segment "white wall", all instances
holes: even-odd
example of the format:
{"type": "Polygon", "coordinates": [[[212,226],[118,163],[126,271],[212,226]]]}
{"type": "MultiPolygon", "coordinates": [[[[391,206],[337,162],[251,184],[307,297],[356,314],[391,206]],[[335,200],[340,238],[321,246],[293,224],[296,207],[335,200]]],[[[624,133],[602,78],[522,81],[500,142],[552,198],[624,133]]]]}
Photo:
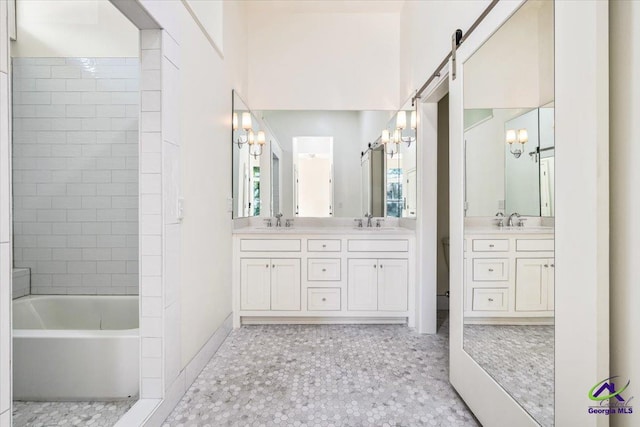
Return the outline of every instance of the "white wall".
{"type": "MultiPolygon", "coordinates": [[[[371,12],[371,7],[363,2],[323,2],[321,11],[298,10],[296,3],[315,3],[311,2],[253,2],[250,7],[249,20],[249,75],[250,105],[255,109],[348,110],[398,109],[399,49],[399,13],[371,12]],[[359,9],[355,13],[353,8],[334,10],[341,7],[340,3],[360,4],[359,9]]],[[[397,10],[399,2],[391,2],[393,10],[397,10]]]]}
{"type": "MultiPolygon", "coordinates": [[[[640,148],[632,135],[640,135],[640,123],[637,119],[640,114],[640,82],[637,71],[640,67],[640,31],[640,2],[615,0],[609,3],[610,21],[610,144],[611,198],[610,203],[611,247],[611,321],[610,325],[611,339],[611,375],[621,375],[619,381],[631,379],[633,391],[623,397],[640,394],[637,380],[640,376],[640,341],[636,326],[640,324],[640,311],[637,304],[640,299],[640,287],[637,282],[640,275],[640,225],[637,220],[640,216],[640,167],[640,148]]],[[[640,416],[635,407],[633,415],[617,415],[610,418],[612,427],[631,427],[640,425],[640,416]]]]}
{"type": "Polygon", "coordinates": [[[231,312],[231,213],[226,211],[227,198],[231,197],[231,146],[230,136],[231,114],[231,91],[233,87],[246,97],[246,19],[244,2],[224,2],[224,28],[225,58],[220,56],[182,4],[177,8],[181,42],[181,95],[180,104],[181,118],[182,174],[185,204],[185,215],[182,225],[181,331],[182,339],[182,366],[186,365],[231,312]]]}
{"type": "Polygon", "coordinates": [[[490,2],[489,0],[460,0],[456,1],[442,0],[431,0],[429,1],[405,1],[403,7],[400,20],[400,51],[399,102],[404,102],[407,97],[425,82],[448,53],[451,47],[451,36],[458,27],[465,32],[490,2]]]}
{"type": "Polygon", "coordinates": [[[138,41],[139,37],[138,29],[128,20],[107,0],[17,0],[16,8],[18,42],[12,42],[12,57],[57,57],[61,56],[76,57],[137,57],[139,53],[138,41]]]}

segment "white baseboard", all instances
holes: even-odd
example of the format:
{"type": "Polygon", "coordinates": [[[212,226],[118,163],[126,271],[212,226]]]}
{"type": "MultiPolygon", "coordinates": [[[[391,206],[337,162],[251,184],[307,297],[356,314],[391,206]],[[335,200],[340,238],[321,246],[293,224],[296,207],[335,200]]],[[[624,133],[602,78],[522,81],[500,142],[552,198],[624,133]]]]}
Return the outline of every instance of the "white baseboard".
{"type": "Polygon", "coordinates": [[[242,325],[246,325],[299,324],[385,324],[407,324],[407,317],[391,318],[361,317],[362,318],[346,317],[261,317],[242,317],[241,320],[242,325]]]}
{"type": "Polygon", "coordinates": [[[131,427],[135,426],[154,427],[160,427],[176,406],[197,377],[225,340],[232,329],[232,315],[230,314],[223,323],[212,335],[207,342],[179,374],[172,384],[166,389],[165,396],[163,400],[151,399],[141,399],[122,417],[114,427],[131,427]]]}
{"type": "Polygon", "coordinates": [[[437,310],[449,310],[449,297],[443,296],[437,296],[437,310]]]}

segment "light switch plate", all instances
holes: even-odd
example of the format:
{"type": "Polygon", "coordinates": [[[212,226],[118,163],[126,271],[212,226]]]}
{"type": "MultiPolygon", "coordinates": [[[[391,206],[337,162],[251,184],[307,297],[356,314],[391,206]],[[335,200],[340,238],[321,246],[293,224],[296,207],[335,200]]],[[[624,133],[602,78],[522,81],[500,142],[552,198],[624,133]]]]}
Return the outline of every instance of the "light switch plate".
{"type": "Polygon", "coordinates": [[[184,219],[184,198],[180,197],[177,200],[176,220],[181,221],[184,219]]]}
{"type": "Polygon", "coordinates": [[[228,197],[227,200],[227,212],[232,213],[233,211],[233,197],[228,197]]]}

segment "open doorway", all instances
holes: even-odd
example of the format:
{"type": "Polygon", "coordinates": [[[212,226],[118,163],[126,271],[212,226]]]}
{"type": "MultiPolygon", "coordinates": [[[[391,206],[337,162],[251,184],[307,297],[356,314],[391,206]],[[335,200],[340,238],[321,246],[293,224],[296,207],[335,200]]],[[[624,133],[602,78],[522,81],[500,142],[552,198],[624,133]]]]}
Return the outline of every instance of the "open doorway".
{"type": "Polygon", "coordinates": [[[305,217],[333,217],[333,137],[293,137],[294,181],[294,199],[296,216],[305,217]]]}
{"type": "Polygon", "coordinates": [[[438,245],[437,254],[437,290],[438,302],[437,306],[438,310],[449,310],[449,301],[448,297],[449,293],[449,99],[448,94],[438,101],[437,108],[437,241],[438,245]]]}

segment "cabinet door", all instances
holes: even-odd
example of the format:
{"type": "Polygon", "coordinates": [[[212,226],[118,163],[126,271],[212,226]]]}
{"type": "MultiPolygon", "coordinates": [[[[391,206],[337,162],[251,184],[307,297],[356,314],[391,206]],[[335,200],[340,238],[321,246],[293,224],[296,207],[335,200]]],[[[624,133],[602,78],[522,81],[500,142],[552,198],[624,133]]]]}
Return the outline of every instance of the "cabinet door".
{"type": "Polygon", "coordinates": [[[548,305],[548,310],[554,310],[554,306],[555,284],[555,259],[549,259],[548,280],[548,287],[547,285],[548,293],[548,299],[547,297],[548,305]]]}
{"type": "Polygon", "coordinates": [[[301,293],[300,266],[300,259],[271,259],[271,310],[292,310],[290,311],[300,310],[301,293]]]}
{"type": "Polygon", "coordinates": [[[350,259],[348,262],[348,291],[347,302],[348,310],[357,311],[374,311],[378,309],[377,276],[378,278],[378,261],[375,259],[350,259]]]}
{"type": "Polygon", "coordinates": [[[382,311],[407,311],[408,285],[408,261],[403,259],[379,259],[378,264],[378,309],[382,311]]]}
{"type": "Polygon", "coordinates": [[[548,290],[549,260],[540,258],[517,258],[516,263],[516,311],[546,311],[548,306],[548,290]]]}
{"type": "Polygon", "coordinates": [[[240,294],[241,300],[241,310],[269,310],[271,298],[270,291],[270,280],[271,268],[270,259],[241,259],[241,290],[240,294]]]}

